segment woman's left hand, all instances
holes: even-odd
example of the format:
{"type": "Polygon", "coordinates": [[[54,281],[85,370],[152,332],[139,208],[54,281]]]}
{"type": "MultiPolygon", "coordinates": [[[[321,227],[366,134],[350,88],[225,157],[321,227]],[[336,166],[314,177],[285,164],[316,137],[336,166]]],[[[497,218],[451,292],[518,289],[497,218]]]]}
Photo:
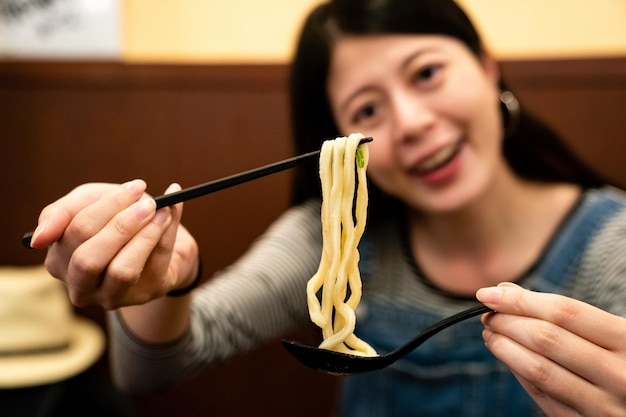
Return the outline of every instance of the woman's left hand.
{"type": "Polygon", "coordinates": [[[521,384],[548,416],[587,416],[591,417],[614,416],[626,416],[626,318],[613,315],[583,302],[559,295],[534,292],[522,288],[514,284],[505,283],[498,286],[480,289],[477,293],[477,299],[498,313],[485,314],[482,319],[485,326],[483,335],[487,348],[510,368],[521,384]]]}

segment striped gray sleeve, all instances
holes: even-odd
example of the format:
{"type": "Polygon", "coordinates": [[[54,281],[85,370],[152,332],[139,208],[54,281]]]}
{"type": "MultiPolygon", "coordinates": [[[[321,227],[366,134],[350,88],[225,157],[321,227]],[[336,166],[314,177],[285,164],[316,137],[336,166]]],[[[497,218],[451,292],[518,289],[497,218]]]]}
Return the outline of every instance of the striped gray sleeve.
{"type": "Polygon", "coordinates": [[[202,347],[205,361],[219,360],[252,348],[279,335],[308,316],[306,300],[306,284],[316,271],[320,262],[322,243],[319,204],[311,203],[290,210],[251,246],[249,251],[234,264],[217,275],[211,284],[197,291],[194,301],[195,344],[202,347]]]}
{"type": "Polygon", "coordinates": [[[205,367],[249,350],[278,336],[296,324],[309,319],[306,301],[306,283],[318,268],[321,255],[322,243],[319,201],[311,201],[305,204],[291,208],[276,221],[250,248],[237,262],[220,272],[202,287],[194,291],[192,305],[192,320],[190,332],[177,341],[164,345],[146,344],[133,337],[120,321],[117,314],[110,313],[112,368],[114,377],[119,386],[127,390],[144,392],[159,389],[205,367]]]}

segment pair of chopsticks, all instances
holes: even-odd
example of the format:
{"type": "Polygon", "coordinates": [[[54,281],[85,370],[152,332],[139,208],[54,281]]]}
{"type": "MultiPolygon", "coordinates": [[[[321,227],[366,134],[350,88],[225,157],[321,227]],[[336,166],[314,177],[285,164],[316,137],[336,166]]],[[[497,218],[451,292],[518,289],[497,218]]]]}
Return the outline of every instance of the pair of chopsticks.
{"type": "MultiPolygon", "coordinates": [[[[307,153],[281,161],[219,179],[183,189],[179,191],[164,195],[159,196],[154,198],[158,209],[196,198],[259,178],[291,168],[313,159],[319,156],[321,150],[317,150],[312,152],[307,153]]],[[[27,232],[22,239],[22,243],[26,248],[31,248],[31,241],[33,232],[27,232]]],[[[371,142],[373,138],[367,137],[360,140],[360,144],[371,142]]]]}

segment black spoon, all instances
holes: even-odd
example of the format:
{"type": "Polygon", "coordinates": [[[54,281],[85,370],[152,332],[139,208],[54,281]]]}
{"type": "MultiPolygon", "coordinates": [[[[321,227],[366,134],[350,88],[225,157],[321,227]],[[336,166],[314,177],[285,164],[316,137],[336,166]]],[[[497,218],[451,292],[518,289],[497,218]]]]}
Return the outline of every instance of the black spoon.
{"type": "Polygon", "coordinates": [[[321,372],[336,375],[348,375],[379,370],[390,365],[409,353],[434,335],[447,328],[462,321],[481,314],[494,311],[481,304],[453,315],[438,322],[425,329],[407,343],[391,352],[372,357],[347,354],[319,348],[315,346],[307,345],[296,342],[283,340],[284,347],[300,362],[309,367],[321,372]]]}

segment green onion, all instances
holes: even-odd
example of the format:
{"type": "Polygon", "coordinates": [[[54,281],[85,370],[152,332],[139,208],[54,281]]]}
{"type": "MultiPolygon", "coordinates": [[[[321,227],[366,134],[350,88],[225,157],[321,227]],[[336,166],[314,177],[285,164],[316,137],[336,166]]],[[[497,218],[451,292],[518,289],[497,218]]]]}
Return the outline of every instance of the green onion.
{"type": "Polygon", "coordinates": [[[356,160],[358,168],[363,168],[365,164],[365,161],[362,149],[361,150],[361,146],[358,146],[356,149],[356,160]]]}

